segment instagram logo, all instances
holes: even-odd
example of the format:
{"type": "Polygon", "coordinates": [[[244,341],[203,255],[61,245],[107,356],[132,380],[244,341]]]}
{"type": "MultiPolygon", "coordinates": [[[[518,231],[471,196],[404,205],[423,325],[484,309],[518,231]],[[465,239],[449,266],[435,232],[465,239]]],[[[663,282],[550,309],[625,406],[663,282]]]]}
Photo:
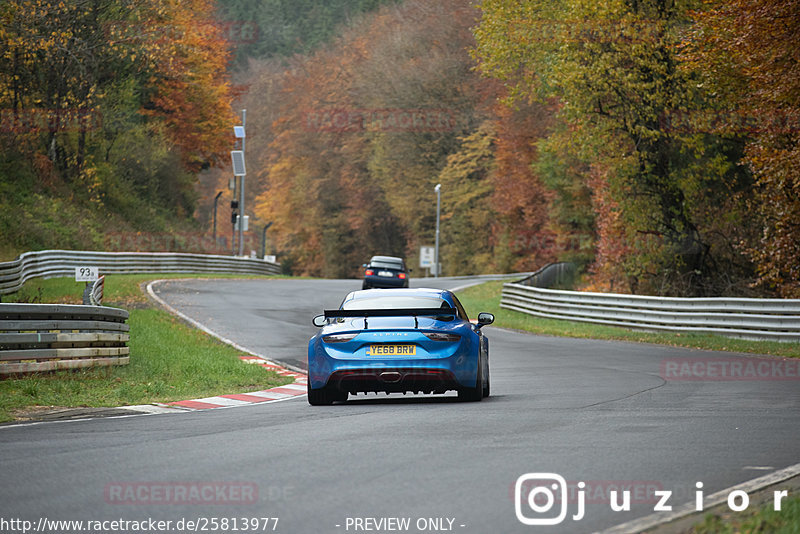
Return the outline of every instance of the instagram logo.
{"type": "MultiPolygon", "coordinates": [[[[636,502],[654,503],[653,512],[671,512],[673,507],[669,500],[673,498],[673,491],[663,490],[660,483],[652,481],[635,481],[605,480],[585,482],[569,483],[560,475],[553,473],[527,473],[517,478],[514,488],[515,511],[518,520],[525,525],[556,525],[562,523],[567,515],[568,501],[577,502],[577,511],[571,519],[578,522],[584,518],[586,502],[607,503],[613,512],[631,511],[632,494],[636,502]],[[586,493],[590,493],[588,502],[586,493]]],[[[740,512],[748,508],[750,501],[748,494],[740,489],[735,489],[728,494],[727,503],[731,511],[740,512]]],[[[695,511],[702,512],[704,508],[703,482],[698,481],[695,485],[695,511]]],[[[774,504],[773,511],[782,511],[782,500],[788,496],[788,490],[778,490],[773,493],[774,504]]]]}
{"type": "MultiPolygon", "coordinates": [[[[515,510],[517,518],[521,523],[528,525],[554,525],[559,524],[566,518],[568,501],[567,490],[567,482],[562,476],[554,473],[527,473],[518,477],[515,484],[514,491],[515,510]],[[559,507],[557,515],[553,509],[557,502],[559,507]],[[523,511],[523,505],[527,505],[527,509],[523,511]]],[[[579,500],[579,512],[573,519],[578,520],[583,517],[583,502],[579,500]]],[[[581,487],[582,482],[577,485],[581,487]]]]}

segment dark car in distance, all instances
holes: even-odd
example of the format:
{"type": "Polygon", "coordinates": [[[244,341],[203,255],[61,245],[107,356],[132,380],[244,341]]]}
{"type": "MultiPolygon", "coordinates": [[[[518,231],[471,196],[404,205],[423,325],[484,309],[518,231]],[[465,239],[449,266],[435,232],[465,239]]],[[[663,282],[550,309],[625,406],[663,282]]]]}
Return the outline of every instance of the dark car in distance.
{"type": "Polygon", "coordinates": [[[373,256],[368,263],[363,265],[364,271],[364,277],[362,289],[379,288],[408,288],[408,271],[402,258],[390,256],[373,256]]]}

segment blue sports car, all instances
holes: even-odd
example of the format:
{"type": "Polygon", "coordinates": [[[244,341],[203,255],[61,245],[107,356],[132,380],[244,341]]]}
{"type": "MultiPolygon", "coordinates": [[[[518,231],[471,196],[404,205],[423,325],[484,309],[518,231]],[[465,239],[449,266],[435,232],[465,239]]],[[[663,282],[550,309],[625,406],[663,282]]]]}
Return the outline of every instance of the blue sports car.
{"type": "Polygon", "coordinates": [[[462,305],[451,291],[415,288],[411,289],[366,290],[352,292],[346,296],[338,310],[328,310],[314,318],[313,324],[321,329],[308,343],[308,402],[313,405],[324,405],[347,400],[348,394],[361,392],[444,393],[449,390],[457,390],[460,400],[479,401],[490,393],[488,341],[480,329],[494,322],[494,315],[480,312],[476,325],[470,322],[462,305]]]}

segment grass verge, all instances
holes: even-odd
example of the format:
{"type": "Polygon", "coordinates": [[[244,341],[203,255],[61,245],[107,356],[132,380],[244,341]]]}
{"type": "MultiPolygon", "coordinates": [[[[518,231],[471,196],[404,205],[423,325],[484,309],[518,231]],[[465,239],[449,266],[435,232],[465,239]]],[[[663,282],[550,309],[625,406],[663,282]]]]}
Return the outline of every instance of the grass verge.
{"type": "Polygon", "coordinates": [[[735,513],[731,512],[720,515],[708,514],[703,521],[693,526],[688,532],[695,534],[728,534],[749,533],[800,534],[800,497],[794,497],[784,500],[780,511],[776,511],[772,503],[766,504],[759,508],[735,513]]]}
{"type": "MultiPolygon", "coordinates": [[[[175,401],[223,394],[262,390],[292,381],[259,366],[246,364],[239,359],[240,352],[199,331],[184,324],[167,313],[151,306],[139,287],[142,282],[158,278],[187,278],[191,275],[115,275],[107,277],[104,302],[108,305],[130,309],[131,347],[130,365],[46,373],[0,380],[0,422],[14,420],[16,416],[39,406],[68,407],[105,407],[175,401]]],[[[31,281],[18,293],[5,297],[3,301],[80,304],[83,286],[67,278],[56,279],[31,281]]]]}
{"type": "Polygon", "coordinates": [[[705,334],[683,333],[654,333],[602,325],[536,317],[519,312],[499,308],[503,281],[493,281],[462,289],[458,294],[461,301],[472,317],[479,312],[492,312],[496,318],[495,325],[501,327],[545,335],[652,343],[674,346],[707,350],[763,354],[796,358],[800,357],[800,343],[786,343],[770,341],[752,341],[705,334]]]}

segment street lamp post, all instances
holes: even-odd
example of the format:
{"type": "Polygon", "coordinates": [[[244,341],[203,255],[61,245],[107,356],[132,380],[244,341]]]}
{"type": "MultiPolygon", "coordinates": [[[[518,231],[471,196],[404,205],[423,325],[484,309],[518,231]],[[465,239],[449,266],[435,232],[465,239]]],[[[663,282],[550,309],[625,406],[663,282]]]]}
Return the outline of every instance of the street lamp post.
{"type": "Polygon", "coordinates": [[[219,191],[214,199],[213,212],[213,239],[215,250],[217,245],[217,207],[218,201],[223,192],[219,191]]]}
{"type": "Polygon", "coordinates": [[[243,237],[245,218],[245,204],[244,200],[245,192],[245,177],[246,173],[245,166],[245,149],[246,135],[245,131],[246,119],[246,110],[242,109],[242,126],[234,126],[234,133],[236,138],[241,140],[241,150],[235,150],[231,152],[234,175],[240,177],[238,211],[238,256],[244,256],[244,249],[243,237]]]}
{"type": "Polygon", "coordinates": [[[435,187],[435,191],[437,195],[436,224],[435,242],[434,261],[434,267],[435,277],[438,278],[439,276],[439,252],[440,230],[440,222],[441,188],[441,184],[437,184],[435,187]]]}
{"type": "Polygon", "coordinates": [[[231,213],[231,254],[235,256],[237,251],[236,244],[236,222],[238,215],[237,177],[235,175],[229,179],[229,189],[232,195],[232,199],[230,203],[231,213]]]}
{"type": "MultiPolygon", "coordinates": [[[[244,251],[243,234],[244,228],[245,206],[245,174],[242,174],[240,183],[239,222],[238,236],[239,244],[239,256],[244,256],[244,251]]],[[[242,132],[241,141],[243,157],[244,159],[246,137],[244,133],[246,125],[246,110],[242,109],[242,132]]]]}
{"type": "Polygon", "coordinates": [[[264,227],[262,233],[262,241],[261,258],[265,260],[266,244],[266,233],[269,228],[273,223],[274,222],[270,221],[264,227]]]}

